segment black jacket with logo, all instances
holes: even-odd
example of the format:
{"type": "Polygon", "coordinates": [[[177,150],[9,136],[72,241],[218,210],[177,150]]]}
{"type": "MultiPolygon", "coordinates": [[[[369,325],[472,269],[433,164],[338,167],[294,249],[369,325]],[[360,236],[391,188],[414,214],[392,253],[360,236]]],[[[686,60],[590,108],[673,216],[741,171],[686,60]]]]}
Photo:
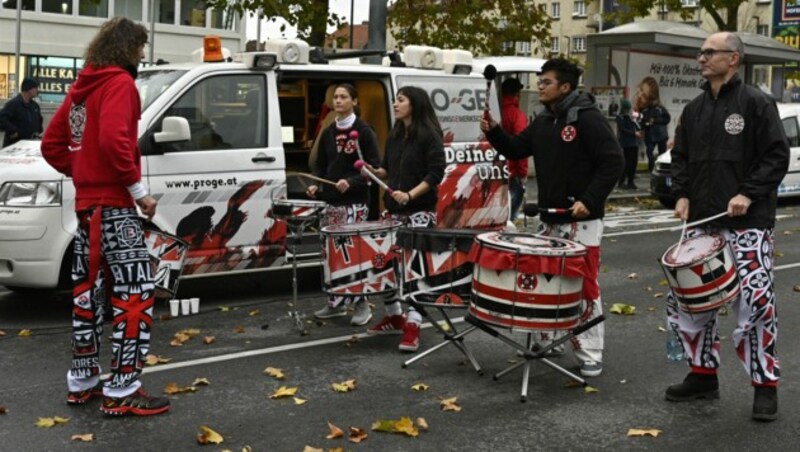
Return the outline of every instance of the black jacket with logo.
{"type": "Polygon", "coordinates": [[[375,167],[379,166],[380,160],[376,135],[371,126],[357,117],[351,128],[339,129],[335,122],[322,131],[317,158],[317,176],[336,182],[341,179],[346,179],[351,187],[346,192],[340,193],[335,187],[325,184],[320,184],[317,198],[335,206],[361,203],[368,203],[368,185],[367,181],[354,166],[356,161],[360,159],[355,141],[349,138],[349,134],[353,131],[358,131],[358,145],[364,160],[375,167]]]}
{"type": "Polygon", "coordinates": [[[726,211],[729,201],[739,193],[753,200],[745,216],[731,218],[726,216],[712,222],[710,226],[740,229],[747,228],[766,228],[774,226],[777,200],[777,189],[788,169],[790,153],[789,147],[775,103],[757,88],[744,84],[737,74],[723,85],[715,99],[707,82],[702,86],[704,92],[685,107],[680,120],[671,157],[672,161],[673,192],[678,198],[685,197],[689,199],[689,221],[696,221],[726,211]]]}
{"type": "MultiPolygon", "coordinates": [[[[546,109],[522,132],[516,136],[509,135],[498,126],[492,129],[486,134],[489,141],[498,152],[510,159],[524,158],[533,155],[538,189],[538,200],[540,208],[570,208],[575,201],[581,201],[591,213],[585,220],[604,218],[605,201],[619,180],[624,168],[624,158],[616,137],[604,115],[597,109],[594,99],[590,94],[574,91],[557,105],[556,112],[546,109]]],[[[569,223],[576,220],[570,216],[542,213],[541,220],[548,223],[569,223]]]]}

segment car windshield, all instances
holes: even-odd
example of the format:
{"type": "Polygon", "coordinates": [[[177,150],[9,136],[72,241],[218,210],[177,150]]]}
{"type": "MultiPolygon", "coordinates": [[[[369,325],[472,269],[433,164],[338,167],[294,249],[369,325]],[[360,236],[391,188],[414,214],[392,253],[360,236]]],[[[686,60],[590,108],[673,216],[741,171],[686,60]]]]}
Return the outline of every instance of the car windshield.
{"type": "Polygon", "coordinates": [[[144,110],[175,82],[179,78],[187,71],[184,70],[157,70],[153,71],[145,71],[139,72],[136,82],[137,87],[141,98],[142,110],[144,110]]]}

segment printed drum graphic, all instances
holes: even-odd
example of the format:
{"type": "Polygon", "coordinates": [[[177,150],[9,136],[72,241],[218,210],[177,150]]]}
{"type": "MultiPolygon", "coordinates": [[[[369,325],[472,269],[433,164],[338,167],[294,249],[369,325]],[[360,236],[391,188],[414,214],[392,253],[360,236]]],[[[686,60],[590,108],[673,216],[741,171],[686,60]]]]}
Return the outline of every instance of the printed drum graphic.
{"type": "Polygon", "coordinates": [[[144,232],[145,244],[149,253],[155,281],[157,298],[173,298],[177,290],[178,280],[183,267],[183,262],[188,250],[188,244],[176,236],[151,228],[145,227],[144,232]]]}
{"type": "Polygon", "coordinates": [[[497,326],[520,330],[569,330],[578,326],[585,307],[582,295],[583,278],[586,274],[586,248],[578,243],[562,239],[535,235],[497,232],[489,232],[477,236],[469,257],[475,264],[472,291],[469,313],[479,320],[497,326]]]}

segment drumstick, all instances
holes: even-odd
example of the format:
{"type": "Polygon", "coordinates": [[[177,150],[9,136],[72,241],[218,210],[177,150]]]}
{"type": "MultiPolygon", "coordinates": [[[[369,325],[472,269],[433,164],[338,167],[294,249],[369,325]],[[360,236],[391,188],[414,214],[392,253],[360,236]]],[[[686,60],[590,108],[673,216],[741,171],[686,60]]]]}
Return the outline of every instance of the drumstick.
{"type": "Polygon", "coordinates": [[[289,176],[299,176],[304,177],[321,182],[327,184],[334,186],[336,186],[336,183],[326,179],[312,175],[312,174],[301,172],[287,172],[286,175],[289,176]]]}
{"type": "Polygon", "coordinates": [[[688,224],[684,223],[684,225],[678,226],[673,227],[668,229],[668,231],[676,231],[681,229],[685,227],[687,228],[697,226],[704,223],[709,222],[724,216],[727,215],[727,211],[723,211],[713,216],[693,222],[688,224]]]}
{"type": "MultiPolygon", "coordinates": [[[[354,130],[350,132],[349,137],[350,139],[355,141],[355,146],[359,161],[364,161],[364,159],[360,148],[360,144],[358,140],[359,136],[359,132],[355,130],[354,130]]],[[[365,176],[361,175],[367,180],[367,184],[371,186],[371,181],[365,176]]]]}
{"type": "Polygon", "coordinates": [[[354,167],[362,173],[366,175],[372,179],[388,192],[390,196],[394,193],[394,190],[392,189],[385,183],[376,176],[365,166],[365,162],[363,160],[359,160],[355,162],[354,167]]]}

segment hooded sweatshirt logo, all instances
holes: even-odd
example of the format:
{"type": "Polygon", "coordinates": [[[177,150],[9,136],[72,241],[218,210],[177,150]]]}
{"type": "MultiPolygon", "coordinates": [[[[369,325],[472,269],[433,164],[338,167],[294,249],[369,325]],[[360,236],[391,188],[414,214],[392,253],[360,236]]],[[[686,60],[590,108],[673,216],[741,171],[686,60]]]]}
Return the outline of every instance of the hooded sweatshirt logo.
{"type": "Polygon", "coordinates": [[[69,146],[70,151],[79,151],[81,148],[80,144],[83,136],[87,117],[85,103],[77,104],[73,103],[70,108],[69,117],[69,126],[70,128],[72,145],[69,146]]]}

